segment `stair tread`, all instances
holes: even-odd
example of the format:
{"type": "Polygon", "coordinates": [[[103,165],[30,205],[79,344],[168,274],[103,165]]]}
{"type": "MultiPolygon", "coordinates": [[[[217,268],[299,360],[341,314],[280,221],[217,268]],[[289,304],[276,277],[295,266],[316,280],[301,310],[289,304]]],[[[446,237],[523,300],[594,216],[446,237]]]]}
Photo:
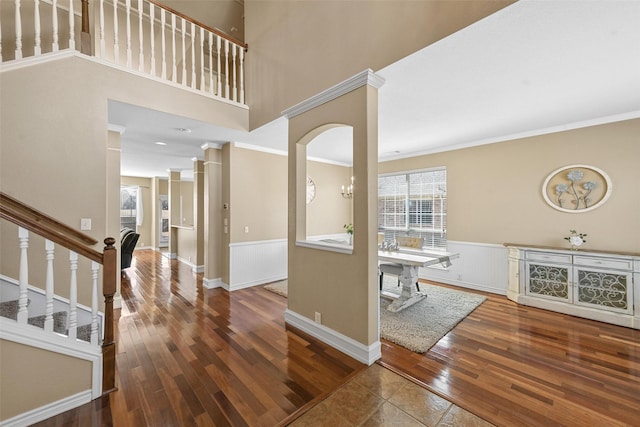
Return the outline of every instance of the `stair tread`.
{"type": "MultiPolygon", "coordinates": [[[[65,333],[67,329],[67,311],[61,311],[53,313],[53,331],[59,333],[65,333]]],[[[28,319],[28,324],[41,328],[44,328],[44,325],[46,316],[42,315],[40,316],[35,316],[28,319]]]]}

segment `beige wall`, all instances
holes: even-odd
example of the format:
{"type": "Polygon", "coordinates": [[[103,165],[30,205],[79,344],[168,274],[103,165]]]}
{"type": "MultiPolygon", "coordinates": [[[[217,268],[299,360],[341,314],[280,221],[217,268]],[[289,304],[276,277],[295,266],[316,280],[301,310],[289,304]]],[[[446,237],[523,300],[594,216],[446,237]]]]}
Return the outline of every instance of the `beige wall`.
{"type": "Polygon", "coordinates": [[[352,174],[352,168],[348,167],[312,161],[307,161],[307,175],[313,178],[316,185],[316,197],[307,207],[307,236],[324,235],[330,234],[345,233],[344,225],[353,222],[352,213],[352,200],[343,198],[340,193],[342,185],[349,185],[352,174]]]}
{"type": "Polygon", "coordinates": [[[446,165],[448,186],[448,240],[502,244],[506,242],[569,247],[563,239],[572,228],[588,235],[585,248],[640,253],[640,169],[637,164],[640,157],[640,119],[631,120],[532,137],[379,164],[380,173],[446,165]],[[597,167],[605,171],[611,178],[613,190],[608,201],[597,209],[582,213],[567,213],[556,210],[547,205],[542,196],[542,185],[548,174],[560,167],[574,164],[584,164],[597,167]]]}
{"type": "Polygon", "coordinates": [[[92,368],[90,362],[43,350],[5,340],[0,340],[0,361],[3,368],[0,372],[0,420],[5,420],[47,404],[67,397],[91,389],[91,374],[92,368]]]}
{"type": "Polygon", "coordinates": [[[245,40],[249,46],[246,62],[247,101],[251,108],[251,129],[255,128],[280,116],[283,110],[368,68],[376,71],[510,4],[514,0],[441,0],[419,1],[406,0],[388,1],[329,1],[317,0],[303,1],[245,0],[245,40]]]}

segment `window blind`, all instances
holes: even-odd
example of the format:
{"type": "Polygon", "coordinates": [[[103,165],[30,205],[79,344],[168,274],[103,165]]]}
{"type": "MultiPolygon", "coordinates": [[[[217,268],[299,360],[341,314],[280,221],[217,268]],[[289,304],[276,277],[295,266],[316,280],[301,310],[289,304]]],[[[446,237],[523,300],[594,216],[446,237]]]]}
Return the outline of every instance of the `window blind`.
{"type": "Polygon", "coordinates": [[[446,167],[426,170],[380,175],[378,179],[378,231],[385,234],[385,240],[395,240],[397,236],[423,237],[423,248],[446,249],[446,167]]]}

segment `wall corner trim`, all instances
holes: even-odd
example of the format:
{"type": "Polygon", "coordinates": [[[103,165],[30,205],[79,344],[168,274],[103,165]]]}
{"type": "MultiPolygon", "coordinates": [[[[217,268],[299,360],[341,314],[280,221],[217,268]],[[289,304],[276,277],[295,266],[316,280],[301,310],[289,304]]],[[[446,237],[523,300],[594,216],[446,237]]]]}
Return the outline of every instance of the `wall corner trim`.
{"type": "Polygon", "coordinates": [[[224,283],[223,283],[221,278],[212,278],[214,279],[203,278],[203,287],[207,289],[213,289],[217,288],[224,287],[224,283]]]}
{"type": "Polygon", "coordinates": [[[368,346],[357,341],[325,326],[317,323],[299,314],[287,309],[284,315],[286,323],[310,335],[355,359],[370,366],[377,360],[381,358],[381,344],[379,340],[368,346]]]}
{"type": "Polygon", "coordinates": [[[201,145],[201,149],[205,151],[208,149],[215,149],[219,150],[223,148],[224,143],[214,142],[205,142],[205,143],[201,145]]]}
{"type": "Polygon", "coordinates": [[[282,114],[288,119],[292,118],[341,96],[365,85],[369,85],[377,89],[381,87],[386,82],[383,78],[377,75],[371,69],[367,69],[309,98],[283,111],[282,114]]]}

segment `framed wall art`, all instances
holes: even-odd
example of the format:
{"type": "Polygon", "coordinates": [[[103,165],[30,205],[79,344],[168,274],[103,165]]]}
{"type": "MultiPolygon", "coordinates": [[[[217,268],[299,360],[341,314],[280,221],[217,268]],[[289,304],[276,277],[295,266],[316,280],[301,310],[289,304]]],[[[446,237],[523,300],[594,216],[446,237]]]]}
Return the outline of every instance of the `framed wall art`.
{"type": "Polygon", "coordinates": [[[610,179],[604,171],[596,167],[578,164],[562,167],[550,173],[543,183],[542,190],[544,200],[553,208],[563,212],[572,213],[580,213],[593,210],[605,203],[611,194],[612,186],[610,179]]]}

